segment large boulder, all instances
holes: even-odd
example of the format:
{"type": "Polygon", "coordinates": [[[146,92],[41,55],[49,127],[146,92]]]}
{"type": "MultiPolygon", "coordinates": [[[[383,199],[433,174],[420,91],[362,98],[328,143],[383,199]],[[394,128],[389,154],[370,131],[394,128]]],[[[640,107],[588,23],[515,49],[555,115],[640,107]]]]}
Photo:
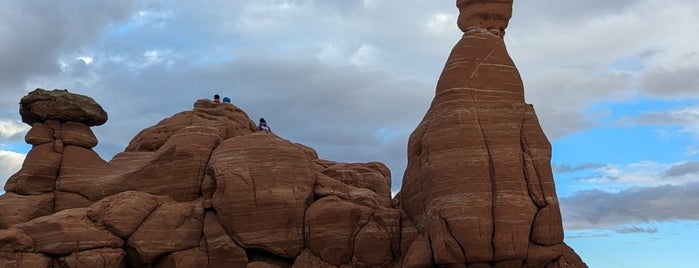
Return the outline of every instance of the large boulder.
{"type": "Polygon", "coordinates": [[[49,91],[42,89],[36,89],[24,97],[20,100],[20,113],[23,122],[32,125],[35,123],[41,123],[47,120],[56,120],[62,122],[75,122],[84,124],[88,126],[96,126],[104,124],[108,120],[107,113],[92,98],[82,95],[71,93],[66,90],[56,90],[49,91]]]}

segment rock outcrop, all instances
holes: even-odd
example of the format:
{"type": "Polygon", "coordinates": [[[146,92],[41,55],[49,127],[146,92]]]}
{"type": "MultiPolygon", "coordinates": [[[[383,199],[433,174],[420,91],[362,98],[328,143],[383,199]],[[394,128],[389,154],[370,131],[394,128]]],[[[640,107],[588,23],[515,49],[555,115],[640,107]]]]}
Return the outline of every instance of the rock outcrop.
{"type": "MultiPolygon", "coordinates": [[[[435,97],[426,115],[410,137],[408,148],[408,162],[399,199],[408,221],[402,224],[415,229],[402,236],[409,252],[404,258],[404,267],[421,267],[428,263],[439,265],[467,265],[476,267],[572,267],[559,260],[569,249],[564,246],[560,212],[550,165],[551,147],[538,122],[532,106],[525,103],[522,80],[505,47],[503,36],[511,14],[512,0],[457,0],[460,13],[458,24],[464,34],[452,51],[438,82],[435,97]]],[[[580,268],[582,262],[571,266],[580,268]]]]}
{"type": "Polygon", "coordinates": [[[195,102],[192,110],[178,113],[140,132],[123,151],[107,162],[92,150],[99,142],[89,127],[105,123],[107,115],[93,99],[61,90],[47,91],[38,89],[20,100],[20,113],[24,122],[32,126],[25,139],[32,147],[22,167],[5,185],[6,194],[0,196],[0,267],[231,267],[235,268],[278,267],[284,268],[327,267],[544,267],[548,268],[587,267],[564,242],[560,214],[550,167],[551,148],[538,123],[533,108],[524,103],[522,81],[501,40],[511,13],[511,0],[477,1],[457,0],[461,12],[458,25],[466,34],[453,50],[440,79],[432,106],[410,139],[408,164],[401,193],[391,199],[390,170],[382,163],[342,163],[320,159],[312,148],[286,140],[270,132],[258,132],[247,114],[232,104],[217,104],[204,99],[195,102]]]}

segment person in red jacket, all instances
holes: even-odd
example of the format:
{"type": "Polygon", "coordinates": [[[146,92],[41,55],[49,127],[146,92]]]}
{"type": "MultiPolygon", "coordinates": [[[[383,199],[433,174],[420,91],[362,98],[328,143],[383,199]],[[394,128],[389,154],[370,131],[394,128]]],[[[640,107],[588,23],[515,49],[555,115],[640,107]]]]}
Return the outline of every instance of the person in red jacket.
{"type": "Polygon", "coordinates": [[[217,94],[215,94],[214,97],[213,101],[215,104],[219,104],[221,103],[220,98],[221,97],[217,94]]]}

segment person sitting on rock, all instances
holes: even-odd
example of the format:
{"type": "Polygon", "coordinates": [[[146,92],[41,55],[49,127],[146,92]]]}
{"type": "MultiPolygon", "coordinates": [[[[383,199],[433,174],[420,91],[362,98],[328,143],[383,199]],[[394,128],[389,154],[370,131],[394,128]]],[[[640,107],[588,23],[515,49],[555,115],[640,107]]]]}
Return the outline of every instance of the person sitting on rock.
{"type": "Polygon", "coordinates": [[[258,131],[271,131],[271,129],[267,124],[264,118],[260,118],[258,127],[258,131]]]}
{"type": "Polygon", "coordinates": [[[220,98],[221,97],[217,94],[215,94],[214,97],[213,101],[215,104],[219,104],[221,103],[220,98]]]}
{"type": "Polygon", "coordinates": [[[227,97],[224,97],[222,101],[223,103],[227,103],[229,104],[231,103],[231,99],[227,97]]]}

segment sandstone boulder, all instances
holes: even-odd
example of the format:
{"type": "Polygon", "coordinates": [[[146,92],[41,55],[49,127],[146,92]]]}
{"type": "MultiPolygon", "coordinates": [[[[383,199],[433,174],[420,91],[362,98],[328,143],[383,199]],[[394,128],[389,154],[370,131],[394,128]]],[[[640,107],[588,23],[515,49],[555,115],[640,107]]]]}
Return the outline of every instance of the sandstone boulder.
{"type": "Polygon", "coordinates": [[[51,91],[40,89],[36,89],[24,97],[20,101],[20,113],[23,122],[32,125],[38,122],[40,123],[49,120],[56,120],[62,122],[75,122],[84,124],[88,126],[95,126],[104,124],[107,120],[107,113],[92,98],[78,94],[70,93],[66,90],[60,90],[56,89],[51,91]]]}

